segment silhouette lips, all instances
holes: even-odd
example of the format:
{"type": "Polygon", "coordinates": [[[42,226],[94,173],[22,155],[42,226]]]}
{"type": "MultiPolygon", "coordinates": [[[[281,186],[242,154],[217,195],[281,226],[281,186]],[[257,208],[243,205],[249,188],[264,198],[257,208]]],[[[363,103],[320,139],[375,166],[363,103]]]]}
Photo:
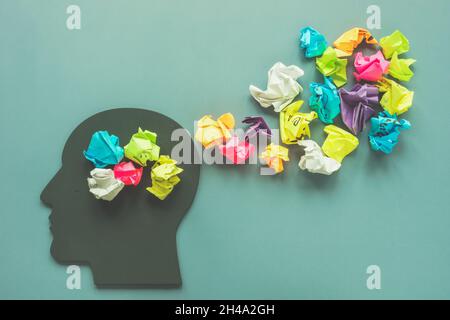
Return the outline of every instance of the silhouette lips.
{"type": "Polygon", "coordinates": [[[53,235],[53,210],[49,216],[49,228],[53,235]]]}

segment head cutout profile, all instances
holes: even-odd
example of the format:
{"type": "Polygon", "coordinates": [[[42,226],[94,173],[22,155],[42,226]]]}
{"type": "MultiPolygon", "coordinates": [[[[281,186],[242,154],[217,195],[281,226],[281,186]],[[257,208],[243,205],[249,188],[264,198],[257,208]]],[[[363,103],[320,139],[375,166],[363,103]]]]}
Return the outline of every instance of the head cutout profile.
{"type": "MultiPolygon", "coordinates": [[[[151,185],[150,173],[152,162],[145,167],[141,182],[137,187],[126,186],[113,201],[109,202],[96,199],[89,191],[87,179],[94,166],[82,156],[94,132],[104,129],[119,137],[121,146],[126,144],[139,127],[158,133],[157,142],[161,149],[160,155],[170,155],[172,149],[178,142],[171,142],[172,131],[183,128],[173,120],[161,114],[149,110],[124,108],[110,110],[96,114],[79,125],[70,136],[65,145],[62,157],[62,167],[41,193],[41,200],[52,209],[50,220],[53,238],[51,253],[55,260],[62,264],[87,264],[91,268],[95,284],[100,287],[179,287],[181,283],[176,244],[176,232],[180,222],[191,206],[197,190],[200,171],[200,166],[195,164],[177,164],[185,170],[180,174],[181,181],[163,202],[148,192],[145,188],[151,185]]],[[[190,139],[192,153],[195,149],[193,141],[190,139]]]]}

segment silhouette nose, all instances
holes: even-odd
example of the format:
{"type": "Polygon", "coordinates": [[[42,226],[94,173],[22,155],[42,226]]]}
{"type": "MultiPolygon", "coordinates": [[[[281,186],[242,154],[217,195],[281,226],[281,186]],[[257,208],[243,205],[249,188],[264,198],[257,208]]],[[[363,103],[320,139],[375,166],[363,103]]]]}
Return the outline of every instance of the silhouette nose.
{"type": "Polygon", "coordinates": [[[58,190],[57,185],[61,172],[61,168],[46,186],[41,193],[40,198],[43,203],[47,205],[51,205],[52,203],[52,199],[55,195],[55,192],[58,190]]]}

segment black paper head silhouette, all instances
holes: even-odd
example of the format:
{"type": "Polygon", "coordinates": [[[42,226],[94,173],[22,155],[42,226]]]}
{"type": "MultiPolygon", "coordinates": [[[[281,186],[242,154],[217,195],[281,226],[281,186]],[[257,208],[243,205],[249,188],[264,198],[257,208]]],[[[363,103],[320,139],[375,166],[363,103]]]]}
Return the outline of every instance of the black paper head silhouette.
{"type": "MultiPolygon", "coordinates": [[[[190,164],[177,164],[185,170],[179,175],[181,181],[163,202],[144,189],[151,185],[150,173],[151,163],[145,168],[141,182],[137,187],[126,186],[114,200],[110,202],[96,199],[89,191],[87,178],[94,165],[83,157],[83,152],[87,147],[94,132],[101,130],[106,130],[119,137],[121,146],[126,144],[139,127],[156,132],[158,136],[157,142],[161,149],[160,155],[170,155],[173,146],[179,142],[171,142],[171,132],[182,127],[173,120],[161,114],[149,110],[124,108],[111,110],[99,113],[86,120],[75,129],[67,141],[62,156],[62,167],[41,193],[41,200],[53,209],[50,220],[53,237],[51,253],[55,260],[62,264],[88,264],[92,270],[95,284],[101,287],[179,287],[181,283],[176,244],[176,231],[181,220],[189,209],[197,191],[200,169],[200,165],[190,164]]],[[[193,141],[189,139],[192,152],[195,152],[193,141]]]]}

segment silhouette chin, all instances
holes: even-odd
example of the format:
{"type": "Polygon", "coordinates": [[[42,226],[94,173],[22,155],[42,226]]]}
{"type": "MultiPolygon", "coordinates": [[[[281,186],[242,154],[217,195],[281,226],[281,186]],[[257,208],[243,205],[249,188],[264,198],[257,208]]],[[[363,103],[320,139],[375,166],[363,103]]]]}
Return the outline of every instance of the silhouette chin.
{"type": "Polygon", "coordinates": [[[57,254],[56,246],[55,242],[57,241],[53,240],[51,244],[50,251],[52,257],[56,262],[60,264],[64,264],[64,260],[57,254]]]}

